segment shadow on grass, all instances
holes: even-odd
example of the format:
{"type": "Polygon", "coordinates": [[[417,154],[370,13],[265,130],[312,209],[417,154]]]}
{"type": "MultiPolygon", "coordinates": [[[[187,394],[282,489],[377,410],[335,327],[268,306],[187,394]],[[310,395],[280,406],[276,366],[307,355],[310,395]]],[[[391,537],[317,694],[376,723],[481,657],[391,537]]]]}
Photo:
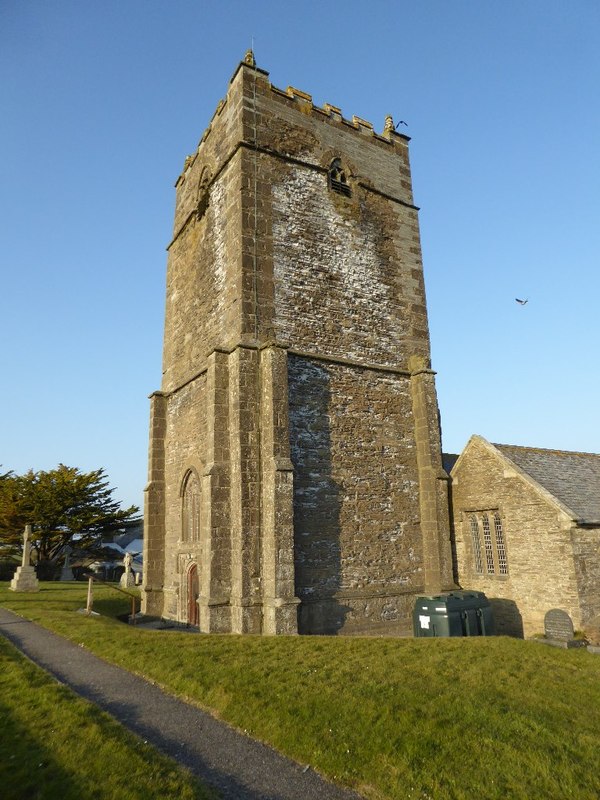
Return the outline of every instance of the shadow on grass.
{"type": "MultiPolygon", "coordinates": [[[[17,613],[26,613],[28,608],[37,606],[48,612],[75,612],[86,607],[87,599],[87,583],[79,582],[40,582],[40,592],[30,593],[13,592],[8,589],[8,583],[0,586],[10,598],[9,607],[17,613]],[[38,602],[43,598],[43,606],[38,602]]],[[[93,610],[104,616],[115,618],[130,614],[132,609],[130,596],[120,592],[110,584],[105,584],[101,586],[95,585],[93,597],[93,610]]],[[[140,610],[139,591],[136,595],[136,613],[140,610]]]]}
{"type": "MultiPolygon", "coordinates": [[[[248,800],[279,800],[283,796],[277,789],[255,788],[254,767],[244,767],[238,775],[237,763],[257,764],[256,773],[260,774],[265,757],[265,746],[247,739],[200,710],[164,693],[161,689],[142,679],[102,660],[71,642],[64,642],[61,648],[42,646],[41,651],[36,641],[24,641],[21,630],[6,628],[2,620],[0,629],[10,642],[93,705],[86,713],[96,725],[95,738],[91,743],[87,733],[83,740],[75,708],[72,720],[60,723],[66,731],[73,732],[73,743],[79,745],[78,754],[72,755],[74,763],[87,758],[83,750],[88,746],[96,762],[101,761],[102,770],[114,768],[111,751],[101,752],[106,737],[95,716],[100,708],[148,743],[185,766],[202,781],[227,791],[228,796],[248,800]],[[227,754],[221,766],[215,755],[219,750],[227,754]]],[[[13,726],[5,728],[0,736],[2,742],[19,741],[19,735],[25,744],[15,753],[17,762],[36,775],[32,762],[47,764],[53,783],[48,786],[29,781],[22,792],[0,793],[0,797],[21,800],[43,798],[78,799],[88,797],[159,797],[159,794],[144,795],[138,785],[130,794],[112,794],[104,788],[96,795],[90,795],[90,777],[82,775],[83,788],[75,783],[78,776],[68,775],[69,781],[63,779],[64,771],[34,739],[13,726]]],[[[14,696],[21,695],[25,704],[36,682],[48,680],[33,673],[33,664],[26,668],[27,690],[21,690],[20,685],[5,679],[3,683],[0,663],[0,685],[14,696]]],[[[40,738],[47,737],[48,730],[55,726],[47,713],[40,722],[40,738]]],[[[302,796],[303,781],[312,779],[292,771],[291,780],[299,779],[298,796],[302,796]]],[[[37,730],[35,711],[29,710],[29,732],[37,730]]],[[[12,751],[1,750],[2,765],[11,764],[12,751]]],[[[164,797],[180,797],[169,791],[167,782],[164,797]]],[[[290,771],[283,770],[283,780],[290,780],[290,771]]],[[[0,720],[7,715],[0,706],[0,720]]],[[[134,772],[131,764],[129,778],[133,781],[134,772]]],[[[158,771],[153,781],[163,779],[158,771]]],[[[0,653],[4,641],[0,635],[0,653]]]]}
{"type": "Polygon", "coordinates": [[[28,729],[16,720],[10,708],[0,703],[0,772],[0,783],[3,797],[15,800],[36,800],[43,798],[59,797],[63,800],[82,798],[82,789],[63,768],[58,765],[50,750],[30,735],[28,729]]]}
{"type": "MultiPolygon", "coordinates": [[[[225,790],[228,797],[234,797],[243,800],[281,800],[282,794],[276,790],[255,789],[240,781],[235,773],[235,758],[231,763],[231,769],[225,770],[216,766],[214,760],[206,757],[204,748],[194,746],[201,730],[202,737],[214,738],[225,751],[232,747],[232,738],[239,736],[235,731],[226,731],[222,723],[210,719],[205,713],[174,698],[170,698],[160,709],[151,707],[143,702],[125,702],[121,700],[107,700],[91,692],[83,695],[89,700],[99,705],[120,723],[167,756],[185,767],[214,791],[225,790]],[[161,722],[156,721],[160,714],[161,722]]],[[[254,759],[259,763],[262,755],[262,745],[254,743],[259,750],[255,753],[240,752],[240,757],[254,759]]]]}

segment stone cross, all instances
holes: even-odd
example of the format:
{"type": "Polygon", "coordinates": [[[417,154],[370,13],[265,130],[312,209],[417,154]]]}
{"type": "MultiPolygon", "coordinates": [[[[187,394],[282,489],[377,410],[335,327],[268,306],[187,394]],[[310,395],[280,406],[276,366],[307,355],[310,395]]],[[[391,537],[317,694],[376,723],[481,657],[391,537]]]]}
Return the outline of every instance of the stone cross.
{"type": "Polygon", "coordinates": [[[23,537],[24,544],[23,547],[22,566],[26,567],[30,566],[31,552],[31,548],[32,526],[29,524],[25,526],[23,537]]]}
{"type": "Polygon", "coordinates": [[[132,571],[132,561],[133,559],[131,553],[126,552],[123,560],[124,572],[120,580],[120,586],[123,588],[127,588],[135,585],[135,578],[132,571]]]}

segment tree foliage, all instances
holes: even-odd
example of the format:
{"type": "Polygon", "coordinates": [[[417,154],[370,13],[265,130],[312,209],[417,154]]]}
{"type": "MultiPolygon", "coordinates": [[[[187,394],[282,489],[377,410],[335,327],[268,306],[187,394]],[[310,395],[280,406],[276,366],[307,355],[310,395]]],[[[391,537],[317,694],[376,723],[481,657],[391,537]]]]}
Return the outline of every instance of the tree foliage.
{"type": "Polygon", "coordinates": [[[115,532],[140,512],[136,505],[123,510],[113,498],[114,489],[110,488],[105,471],[100,469],[85,473],[76,468],[59,464],[58,468],[47,471],[29,471],[23,475],[16,475],[11,472],[0,475],[0,542],[6,547],[20,549],[25,524],[32,524],[32,548],[37,557],[37,562],[57,562],[67,544],[80,550],[93,548],[105,534],[115,532]]]}

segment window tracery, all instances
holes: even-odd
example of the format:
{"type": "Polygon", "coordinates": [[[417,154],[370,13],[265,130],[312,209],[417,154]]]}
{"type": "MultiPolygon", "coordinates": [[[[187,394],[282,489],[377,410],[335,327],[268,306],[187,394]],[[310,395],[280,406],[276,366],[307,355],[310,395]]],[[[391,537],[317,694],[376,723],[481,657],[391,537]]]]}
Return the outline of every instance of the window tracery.
{"type": "Polygon", "coordinates": [[[329,185],[332,191],[348,197],[352,194],[345,170],[340,159],[336,158],[331,163],[328,174],[329,185]]]}

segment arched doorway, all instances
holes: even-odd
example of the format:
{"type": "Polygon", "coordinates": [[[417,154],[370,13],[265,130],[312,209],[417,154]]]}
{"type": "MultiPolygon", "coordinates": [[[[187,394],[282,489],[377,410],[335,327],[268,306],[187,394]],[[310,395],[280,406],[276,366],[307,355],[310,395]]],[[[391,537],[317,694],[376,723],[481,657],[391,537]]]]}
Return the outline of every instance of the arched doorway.
{"type": "Polygon", "coordinates": [[[195,563],[190,566],[187,575],[187,623],[194,626],[199,626],[199,611],[198,607],[199,585],[198,567],[195,563]]]}

